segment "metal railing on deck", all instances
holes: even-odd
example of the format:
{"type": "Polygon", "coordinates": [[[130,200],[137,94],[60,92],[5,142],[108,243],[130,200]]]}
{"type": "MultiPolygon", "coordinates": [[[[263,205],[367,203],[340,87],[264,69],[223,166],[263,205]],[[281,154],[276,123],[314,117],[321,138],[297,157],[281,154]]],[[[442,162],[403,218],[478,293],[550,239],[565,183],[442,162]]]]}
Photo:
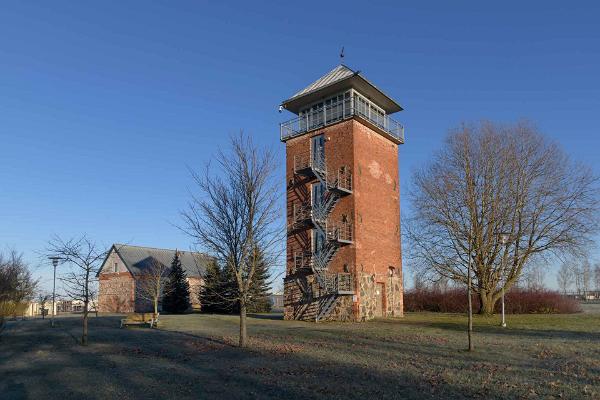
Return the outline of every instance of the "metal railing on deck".
{"type": "Polygon", "coordinates": [[[292,219],[290,228],[294,228],[298,225],[306,222],[311,219],[312,215],[312,209],[310,204],[302,203],[294,203],[292,210],[292,219]]]}
{"type": "Polygon", "coordinates": [[[291,273],[295,273],[303,271],[307,271],[311,269],[312,263],[312,254],[309,252],[294,252],[294,271],[291,273]]]}
{"type": "Polygon", "coordinates": [[[344,99],[322,108],[302,115],[286,122],[280,123],[280,139],[284,141],[303,134],[309,131],[333,124],[352,117],[357,116],[365,120],[398,140],[399,142],[404,143],[404,128],[402,124],[396,121],[387,115],[384,115],[361,103],[355,104],[354,99],[344,99]]]}
{"type": "Polygon", "coordinates": [[[343,166],[338,169],[337,177],[334,177],[335,181],[331,182],[331,186],[337,189],[343,190],[347,192],[352,192],[352,174],[349,168],[343,166]]]}
{"type": "Polygon", "coordinates": [[[310,169],[319,172],[325,172],[326,168],[324,157],[318,156],[313,155],[312,151],[307,151],[294,155],[294,172],[299,173],[306,171],[310,169]]]}

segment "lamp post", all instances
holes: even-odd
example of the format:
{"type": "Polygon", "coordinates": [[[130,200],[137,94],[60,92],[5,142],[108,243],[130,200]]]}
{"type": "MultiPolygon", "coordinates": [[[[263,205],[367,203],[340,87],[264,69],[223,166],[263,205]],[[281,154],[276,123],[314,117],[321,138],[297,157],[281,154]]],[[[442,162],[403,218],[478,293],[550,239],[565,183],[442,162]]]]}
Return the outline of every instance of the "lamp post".
{"type": "Polygon", "coordinates": [[[58,265],[61,258],[57,256],[48,257],[52,262],[54,268],[53,279],[53,290],[52,305],[51,322],[51,326],[54,327],[55,305],[55,297],[56,269],[58,265]]]}
{"type": "Polygon", "coordinates": [[[505,274],[506,264],[507,248],[510,238],[510,234],[506,233],[500,233],[500,240],[502,245],[506,246],[502,259],[501,272],[502,270],[502,281],[503,279],[501,290],[501,310],[502,316],[501,327],[506,328],[505,311],[505,287],[506,281],[505,274]]]}

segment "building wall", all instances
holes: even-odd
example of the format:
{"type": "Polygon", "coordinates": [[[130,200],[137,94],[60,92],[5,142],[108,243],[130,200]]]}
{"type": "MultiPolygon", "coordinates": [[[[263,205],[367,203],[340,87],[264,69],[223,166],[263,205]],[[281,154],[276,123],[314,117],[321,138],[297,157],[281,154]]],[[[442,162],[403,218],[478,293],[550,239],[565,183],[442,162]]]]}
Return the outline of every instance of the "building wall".
{"type": "MultiPolygon", "coordinates": [[[[37,302],[29,302],[27,306],[23,312],[23,316],[28,317],[37,317],[42,315],[42,310],[41,303],[37,302]]],[[[45,304],[45,308],[47,311],[47,317],[50,317],[52,313],[52,297],[45,304]]],[[[55,303],[54,308],[55,315],[59,315],[59,311],[58,307],[59,303],[58,299],[55,303]]]]}
{"type": "Polygon", "coordinates": [[[122,260],[113,248],[109,254],[106,259],[102,266],[101,273],[109,273],[107,274],[116,273],[124,273],[129,271],[122,260]],[[116,272],[115,270],[116,267],[116,272]]]}
{"type": "MultiPolygon", "coordinates": [[[[141,297],[136,286],[136,281],[116,252],[112,250],[103,266],[99,275],[98,311],[103,312],[125,313],[136,312],[153,312],[153,307],[152,302],[141,297]]],[[[188,277],[188,282],[190,286],[190,300],[193,309],[200,309],[198,293],[204,281],[199,277],[188,277]]],[[[159,310],[162,309],[159,302],[159,310]]]]}
{"type": "Polygon", "coordinates": [[[383,277],[371,274],[359,273],[358,278],[359,283],[358,288],[359,312],[355,320],[364,321],[369,320],[379,316],[388,317],[398,317],[403,316],[402,280],[397,276],[391,276],[383,277]],[[377,307],[378,307],[377,297],[381,296],[382,306],[381,311],[383,315],[378,315],[377,307]],[[378,293],[381,287],[384,290],[378,293]]]}
{"type": "MultiPolygon", "coordinates": [[[[293,222],[293,203],[310,202],[312,180],[294,173],[294,156],[310,152],[311,137],[322,134],[326,137],[325,151],[328,173],[336,172],[342,165],[350,168],[353,176],[353,194],[342,197],[329,216],[331,221],[340,222],[344,217],[352,221],[354,228],[354,243],[341,247],[329,265],[329,272],[351,272],[355,279],[355,296],[343,296],[338,299],[331,318],[342,320],[366,320],[374,317],[374,298],[377,287],[383,287],[382,299],[384,316],[401,316],[403,307],[402,268],[401,263],[398,146],[355,119],[350,119],[290,140],[286,142],[287,226],[293,222]]],[[[286,319],[297,319],[298,315],[307,315],[299,319],[314,320],[311,310],[318,305],[318,285],[309,278],[292,275],[295,251],[310,251],[312,247],[311,229],[303,229],[288,234],[287,249],[287,276],[285,280],[285,300],[284,315],[286,319]]]]}
{"type": "Polygon", "coordinates": [[[386,310],[386,316],[401,316],[403,301],[400,216],[400,200],[398,154],[398,146],[358,121],[353,120],[354,145],[354,187],[353,194],[355,202],[356,273],[360,283],[365,289],[369,286],[365,281],[369,275],[373,280],[370,290],[357,292],[361,311],[357,319],[370,319],[372,313],[371,307],[377,282],[384,285],[383,304],[396,304],[391,311],[386,310]],[[394,283],[389,283],[390,271],[393,273],[394,283]],[[364,298],[364,293],[368,294],[368,298],[364,298]]]}
{"type": "Polygon", "coordinates": [[[132,276],[128,271],[123,273],[101,273],[99,277],[98,311],[103,312],[130,313],[135,311],[135,282],[132,276]]]}
{"type": "Polygon", "coordinates": [[[115,251],[112,250],[103,266],[99,275],[98,308],[98,312],[107,312],[126,313],[135,311],[135,280],[115,251]],[[115,272],[115,263],[117,268],[117,272],[115,272]]]}
{"type": "Polygon", "coordinates": [[[201,288],[203,284],[203,279],[198,277],[187,277],[190,288],[190,298],[191,304],[193,309],[198,310],[201,308],[199,297],[199,293],[201,288]]]}
{"type": "MultiPolygon", "coordinates": [[[[337,171],[340,167],[345,166],[352,169],[354,153],[352,149],[353,145],[352,119],[310,133],[294,139],[289,140],[286,144],[286,172],[287,194],[287,214],[288,226],[293,221],[293,204],[311,203],[311,184],[318,182],[316,178],[307,178],[294,173],[294,156],[309,153],[311,146],[311,138],[322,134],[326,137],[325,148],[325,153],[328,171],[337,171]]],[[[293,259],[295,251],[310,251],[312,247],[312,238],[310,229],[296,231],[288,236],[287,247],[287,269],[289,273],[294,264],[293,259]]],[[[344,272],[344,264],[351,271],[353,267],[354,251],[354,244],[341,247],[330,265],[331,272],[344,272]]],[[[344,215],[352,220],[354,205],[353,195],[343,196],[333,209],[330,217],[332,221],[341,222],[344,215]]]]}
{"type": "MultiPolygon", "coordinates": [[[[300,274],[284,278],[284,319],[289,320],[315,321],[319,311],[319,307],[323,300],[321,289],[317,283],[314,275],[298,275],[300,274]]],[[[351,295],[347,295],[336,298],[333,310],[324,320],[327,321],[357,321],[357,315],[355,311],[355,304],[351,295]]]]}

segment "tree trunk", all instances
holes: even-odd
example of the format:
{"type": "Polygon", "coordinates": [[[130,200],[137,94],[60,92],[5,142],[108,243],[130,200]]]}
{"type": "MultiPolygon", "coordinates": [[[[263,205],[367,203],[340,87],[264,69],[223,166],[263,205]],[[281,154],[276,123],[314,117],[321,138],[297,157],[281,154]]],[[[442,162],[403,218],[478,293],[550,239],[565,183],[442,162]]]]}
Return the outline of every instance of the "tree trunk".
{"type": "Polygon", "coordinates": [[[241,347],[246,347],[247,343],[246,344],[247,340],[246,317],[246,305],[244,301],[240,302],[240,324],[239,345],[241,347]]]}
{"type": "Polygon", "coordinates": [[[88,306],[87,302],[84,302],[84,307],[83,324],[82,341],[82,345],[87,345],[88,341],[88,306]]]}
{"type": "Polygon", "coordinates": [[[157,296],[154,300],[154,317],[156,320],[158,313],[158,300],[157,296]]]}
{"type": "Polygon", "coordinates": [[[494,308],[497,298],[494,298],[493,293],[489,293],[482,290],[479,295],[480,300],[480,304],[479,315],[492,315],[494,312],[494,308]]]}

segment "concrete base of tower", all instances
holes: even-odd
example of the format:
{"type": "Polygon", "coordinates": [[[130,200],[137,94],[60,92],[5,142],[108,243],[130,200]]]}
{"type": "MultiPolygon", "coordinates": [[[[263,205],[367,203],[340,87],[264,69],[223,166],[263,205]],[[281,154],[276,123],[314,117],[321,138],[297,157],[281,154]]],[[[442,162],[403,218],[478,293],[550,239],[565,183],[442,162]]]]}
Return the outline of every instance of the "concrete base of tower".
{"type": "Polygon", "coordinates": [[[286,277],[284,281],[284,320],[298,320],[318,322],[326,321],[356,322],[369,320],[375,318],[398,317],[403,316],[403,291],[401,278],[397,276],[379,276],[371,274],[360,273],[355,279],[355,289],[354,294],[332,294],[326,293],[320,288],[314,275],[299,274],[286,277]]]}

